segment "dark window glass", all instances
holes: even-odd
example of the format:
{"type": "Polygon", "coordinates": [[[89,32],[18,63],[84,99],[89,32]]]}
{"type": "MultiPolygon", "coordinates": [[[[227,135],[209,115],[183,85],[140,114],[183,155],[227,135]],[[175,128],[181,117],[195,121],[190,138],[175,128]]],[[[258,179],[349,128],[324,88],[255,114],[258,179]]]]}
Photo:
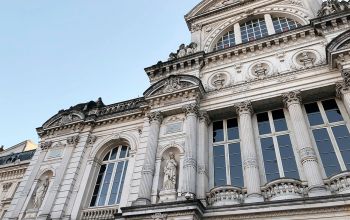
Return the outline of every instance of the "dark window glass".
{"type": "Polygon", "coordinates": [[[117,165],[116,172],[114,178],[111,192],[108,204],[111,205],[115,204],[117,198],[118,190],[122,173],[123,172],[123,168],[124,162],[119,162],[117,165]]]}
{"type": "Polygon", "coordinates": [[[312,103],[310,104],[306,104],[305,107],[307,114],[309,122],[311,126],[323,124],[324,122],[323,120],[318,106],[317,103],[312,103]]]}
{"type": "Polygon", "coordinates": [[[128,149],[128,147],[126,146],[122,146],[119,158],[121,158],[121,159],[126,157],[127,155],[126,156],[128,149]]]}
{"type": "Polygon", "coordinates": [[[227,121],[228,137],[229,140],[232,140],[239,139],[239,134],[238,123],[237,119],[231,119],[227,121]]]}
{"type": "Polygon", "coordinates": [[[275,152],[274,146],[272,138],[264,138],[260,140],[261,142],[262,149],[264,162],[265,168],[266,177],[268,182],[279,178],[280,177],[279,172],[278,165],[275,152]]]}
{"type": "Polygon", "coordinates": [[[96,203],[97,197],[99,193],[102,180],[105,173],[106,167],[106,165],[102,165],[99,172],[96,183],[93,193],[92,200],[91,198],[90,206],[96,206],[96,203]]]}
{"type": "Polygon", "coordinates": [[[272,112],[273,119],[274,121],[275,131],[277,132],[281,131],[285,131],[288,130],[288,129],[284,113],[282,109],[281,110],[277,110],[272,112]]]}
{"type": "Polygon", "coordinates": [[[326,129],[316,129],[318,130],[313,130],[313,134],[323,163],[326,173],[328,177],[332,176],[340,172],[341,170],[338,160],[334,151],[334,149],[327,131],[326,129]]]}
{"type": "Polygon", "coordinates": [[[268,113],[262,113],[257,115],[258,124],[259,132],[260,135],[267,134],[271,133],[271,129],[269,121],[268,113]]]}
{"type": "Polygon", "coordinates": [[[242,165],[241,155],[240,144],[238,143],[234,143],[236,144],[230,144],[229,146],[230,166],[231,184],[235,186],[242,187],[244,186],[243,176],[242,165]]]}
{"type": "Polygon", "coordinates": [[[214,147],[214,182],[215,186],[222,186],[227,185],[226,176],[226,168],[225,151],[224,146],[218,146],[214,147]]]}
{"type": "Polygon", "coordinates": [[[328,120],[330,123],[334,122],[343,121],[343,118],[341,114],[337,104],[335,100],[334,99],[330,100],[322,101],[323,106],[325,110],[328,120]]]}
{"type": "Polygon", "coordinates": [[[98,206],[102,206],[105,205],[105,201],[107,196],[108,190],[109,185],[111,180],[112,175],[114,166],[114,163],[110,164],[108,164],[107,170],[105,175],[103,183],[102,188],[99,199],[98,204],[98,206]]]}
{"type": "Polygon", "coordinates": [[[282,135],[284,136],[279,136],[278,135],[277,140],[279,147],[280,153],[284,171],[285,177],[289,178],[298,179],[300,178],[298,172],[297,165],[295,159],[290,137],[289,135],[282,135]]]}
{"type": "Polygon", "coordinates": [[[110,152],[108,152],[105,156],[103,160],[104,161],[108,161],[109,160],[110,152]]]}
{"type": "Polygon", "coordinates": [[[128,167],[128,161],[125,162],[125,163],[123,175],[121,180],[119,192],[117,200],[117,203],[115,204],[119,204],[120,202],[121,196],[123,191],[123,187],[125,179],[126,172],[128,167]]]}
{"type": "Polygon", "coordinates": [[[119,147],[117,147],[113,149],[111,153],[110,160],[115,160],[118,152],[119,147]]]}
{"type": "Polygon", "coordinates": [[[213,142],[219,142],[224,141],[224,134],[223,125],[223,121],[218,121],[213,123],[213,142]]]}
{"type": "Polygon", "coordinates": [[[339,148],[346,166],[348,170],[349,168],[350,170],[350,136],[348,128],[344,125],[341,126],[333,127],[332,130],[337,142],[339,148]]]}

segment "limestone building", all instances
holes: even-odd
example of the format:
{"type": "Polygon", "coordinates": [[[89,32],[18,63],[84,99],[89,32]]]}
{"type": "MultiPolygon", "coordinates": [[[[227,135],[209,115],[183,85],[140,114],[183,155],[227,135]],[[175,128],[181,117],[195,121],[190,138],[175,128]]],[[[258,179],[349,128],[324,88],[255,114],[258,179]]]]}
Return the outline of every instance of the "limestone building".
{"type": "Polygon", "coordinates": [[[22,180],[30,161],[34,154],[37,147],[37,145],[30,140],[26,140],[5,150],[1,147],[0,158],[0,219],[3,219],[4,216],[9,207],[17,188],[22,180]]]}
{"type": "Polygon", "coordinates": [[[108,105],[99,100],[80,104],[59,112],[42,125],[37,131],[41,138],[40,145],[32,160],[5,216],[5,220],[26,219],[115,219],[138,220],[144,219],[171,220],[255,219],[264,220],[328,219],[337,220],[350,219],[350,40],[350,6],[348,2],[332,0],[323,3],[319,0],[203,0],[185,16],[191,35],[192,43],[180,46],[179,50],[170,54],[169,60],[158,63],[145,69],[150,81],[150,86],[141,98],[108,105]]]}

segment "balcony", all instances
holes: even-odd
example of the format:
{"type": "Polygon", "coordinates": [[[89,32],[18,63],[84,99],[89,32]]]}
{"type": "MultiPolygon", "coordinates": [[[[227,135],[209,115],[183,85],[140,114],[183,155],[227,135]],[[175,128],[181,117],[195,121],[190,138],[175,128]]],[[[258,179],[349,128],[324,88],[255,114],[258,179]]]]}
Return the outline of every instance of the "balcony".
{"type": "Polygon", "coordinates": [[[118,208],[116,207],[100,207],[98,208],[90,208],[83,210],[82,216],[82,220],[100,219],[109,220],[109,219],[111,220],[115,219],[115,214],[119,213],[118,212],[118,208]]]}
{"type": "Polygon", "coordinates": [[[302,184],[301,181],[292,179],[279,179],[268,183],[263,187],[262,188],[262,192],[266,201],[273,201],[284,200],[302,198],[305,196],[306,190],[307,187],[302,184]]]}
{"type": "Polygon", "coordinates": [[[341,173],[332,177],[327,181],[326,180],[326,184],[332,193],[333,194],[345,194],[350,193],[350,172],[343,172],[345,173],[341,173]]]}
{"type": "Polygon", "coordinates": [[[222,187],[218,187],[213,189],[207,194],[207,198],[208,204],[214,207],[219,206],[231,205],[235,205],[243,203],[246,192],[240,188],[231,186],[224,186],[222,187]]]}

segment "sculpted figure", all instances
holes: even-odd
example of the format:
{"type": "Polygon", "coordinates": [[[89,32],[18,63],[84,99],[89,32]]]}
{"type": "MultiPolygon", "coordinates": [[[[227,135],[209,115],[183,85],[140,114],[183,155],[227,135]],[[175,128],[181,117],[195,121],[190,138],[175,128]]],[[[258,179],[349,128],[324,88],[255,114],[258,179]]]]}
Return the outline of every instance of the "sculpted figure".
{"type": "Polygon", "coordinates": [[[163,186],[163,190],[174,190],[176,187],[177,163],[175,159],[175,156],[173,152],[170,152],[169,154],[169,158],[166,162],[164,169],[164,177],[163,186]]]}
{"type": "Polygon", "coordinates": [[[175,53],[170,53],[169,56],[169,60],[168,58],[169,61],[173,60],[177,58],[177,54],[175,53]]]}
{"type": "Polygon", "coordinates": [[[49,184],[49,178],[47,175],[44,180],[41,182],[34,195],[34,208],[35,208],[39,209],[41,206],[47,192],[49,184]]]}
{"type": "Polygon", "coordinates": [[[185,44],[181,44],[179,48],[178,55],[179,58],[182,57],[186,56],[186,48],[185,44]]]}

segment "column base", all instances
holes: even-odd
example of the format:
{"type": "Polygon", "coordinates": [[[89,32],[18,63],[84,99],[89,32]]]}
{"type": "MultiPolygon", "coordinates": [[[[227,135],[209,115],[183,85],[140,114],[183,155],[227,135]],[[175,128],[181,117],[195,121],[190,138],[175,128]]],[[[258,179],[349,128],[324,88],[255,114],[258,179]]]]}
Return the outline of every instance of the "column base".
{"type": "Polygon", "coordinates": [[[244,203],[255,203],[264,202],[264,199],[262,195],[260,194],[251,194],[249,195],[245,198],[244,203]]]}
{"type": "Polygon", "coordinates": [[[132,203],[133,205],[138,206],[147,205],[151,205],[151,201],[149,199],[143,198],[139,198],[133,202],[132,203]]]}
{"type": "Polygon", "coordinates": [[[324,186],[313,186],[308,188],[308,195],[309,197],[313,197],[326,196],[331,195],[331,192],[327,190],[328,189],[324,186]]]}

